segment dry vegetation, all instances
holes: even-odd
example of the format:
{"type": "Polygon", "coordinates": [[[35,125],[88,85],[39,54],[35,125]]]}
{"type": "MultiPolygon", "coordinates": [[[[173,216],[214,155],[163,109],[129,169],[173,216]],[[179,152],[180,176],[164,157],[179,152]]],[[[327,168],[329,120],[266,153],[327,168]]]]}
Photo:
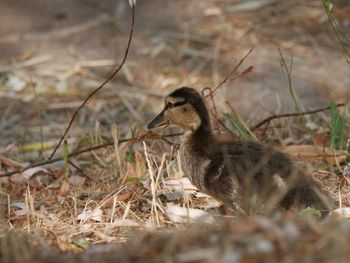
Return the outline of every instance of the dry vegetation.
{"type": "MultiPolygon", "coordinates": [[[[63,133],[74,111],[82,102],[108,75],[106,68],[115,65],[119,60],[106,59],[82,60],[73,65],[55,64],[49,55],[36,54],[38,50],[30,49],[0,67],[0,257],[3,262],[89,262],[118,260],[128,262],[311,262],[349,262],[350,222],[331,218],[321,220],[311,216],[309,211],[275,215],[271,217],[253,216],[238,218],[234,216],[222,216],[217,201],[199,192],[183,178],[177,150],[181,138],[176,127],[158,132],[164,136],[146,132],[145,125],[152,115],[151,106],[157,109],[163,95],[176,86],[215,87],[227,76],[228,80],[207,102],[217,114],[215,127],[219,132],[240,137],[221,113],[225,111],[236,117],[239,113],[247,126],[252,128],[266,117],[287,112],[295,112],[292,98],[288,93],[288,81],[280,65],[277,47],[282,50],[282,54],[295,53],[291,89],[300,95],[297,99],[303,112],[328,106],[331,100],[346,104],[337,110],[345,120],[343,148],[330,151],[332,123],[329,109],[299,117],[277,118],[253,131],[261,142],[280,145],[306,168],[342,206],[350,206],[350,168],[346,151],[349,129],[350,112],[348,87],[350,80],[342,77],[347,76],[350,68],[343,60],[330,31],[319,29],[328,25],[320,1],[296,1],[295,6],[279,1],[261,1],[259,7],[253,4],[246,6],[223,0],[199,4],[195,1],[181,2],[182,18],[189,21],[183,33],[165,32],[153,41],[144,42],[145,36],[136,36],[130,47],[136,49],[117,77],[96,94],[80,112],[67,136],[67,141],[57,150],[55,162],[45,162],[63,133]],[[232,75],[227,74],[247,52],[256,43],[256,49],[232,75]],[[280,84],[286,92],[279,95],[272,95],[280,84]],[[309,94],[303,90],[319,87],[318,92],[309,94]],[[334,60],[331,68],[324,60],[330,57],[334,60]],[[24,171],[22,169],[38,162],[42,164],[24,171]],[[231,102],[230,108],[225,106],[225,98],[231,102]],[[269,74],[273,75],[269,83],[265,77],[269,74]],[[201,14],[190,20],[191,14],[201,14]],[[273,88],[265,92],[265,85],[273,88]],[[291,36],[301,31],[300,37],[291,36]],[[253,72],[244,71],[254,66],[253,72]],[[284,31],[279,27],[279,23],[285,26],[284,31]],[[68,153],[78,153],[67,158],[68,153]],[[241,87],[240,93],[233,89],[241,87]],[[187,32],[192,27],[198,30],[187,32]]],[[[349,28],[350,6],[339,0],[334,13],[343,29],[349,28]]],[[[123,37],[125,47],[127,34],[125,29],[123,37]]],[[[71,32],[58,31],[63,35],[71,32]]]]}

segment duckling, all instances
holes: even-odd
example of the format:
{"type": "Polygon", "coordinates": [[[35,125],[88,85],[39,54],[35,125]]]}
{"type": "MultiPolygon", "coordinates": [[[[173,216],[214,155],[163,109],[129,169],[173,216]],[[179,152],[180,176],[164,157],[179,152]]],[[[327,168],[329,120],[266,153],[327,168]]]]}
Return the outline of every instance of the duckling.
{"type": "Polygon", "coordinates": [[[330,208],[329,204],[318,183],[312,178],[298,171],[289,157],[274,148],[252,141],[221,140],[212,132],[209,113],[204,101],[200,94],[194,88],[182,87],[169,94],[164,101],[164,108],[148,125],[148,130],[168,124],[174,124],[182,127],[187,130],[180,148],[181,165],[184,173],[197,188],[230,206],[241,206],[245,203],[250,205],[248,209],[252,210],[253,205],[255,210],[264,211],[271,211],[277,208],[290,209],[294,206],[303,207],[313,206],[318,209],[330,208]]]}

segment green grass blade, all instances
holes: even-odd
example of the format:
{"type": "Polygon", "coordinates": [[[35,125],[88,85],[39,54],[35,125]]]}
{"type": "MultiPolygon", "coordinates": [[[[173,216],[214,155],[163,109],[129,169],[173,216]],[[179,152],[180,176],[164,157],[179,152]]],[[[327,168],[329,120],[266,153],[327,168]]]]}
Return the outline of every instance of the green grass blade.
{"type": "Polygon", "coordinates": [[[223,113],[224,117],[228,120],[230,124],[233,128],[235,130],[242,136],[246,139],[250,139],[248,140],[254,139],[249,132],[229,113],[228,112],[224,112],[226,113],[223,113]]]}
{"type": "Polygon", "coordinates": [[[344,138],[345,134],[345,120],[338,112],[336,104],[333,102],[331,102],[331,111],[330,113],[331,117],[330,138],[330,149],[333,150],[338,150],[342,148],[344,138]]]}
{"type": "Polygon", "coordinates": [[[328,19],[330,25],[337,38],[339,43],[341,46],[343,53],[344,56],[348,64],[349,63],[350,65],[350,50],[349,52],[350,41],[344,34],[339,27],[339,26],[331,13],[333,8],[333,4],[331,0],[322,0],[322,4],[328,19]]]}

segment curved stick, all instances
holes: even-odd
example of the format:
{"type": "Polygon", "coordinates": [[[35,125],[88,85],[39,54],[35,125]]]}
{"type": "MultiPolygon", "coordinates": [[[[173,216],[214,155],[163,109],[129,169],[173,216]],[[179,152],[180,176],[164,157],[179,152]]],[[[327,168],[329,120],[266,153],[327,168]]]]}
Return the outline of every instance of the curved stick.
{"type": "MultiPolygon", "coordinates": [[[[253,131],[259,128],[266,123],[270,123],[273,119],[283,118],[290,117],[294,117],[302,115],[308,115],[313,114],[324,111],[330,110],[331,108],[329,105],[328,107],[322,108],[317,109],[304,112],[300,112],[288,113],[277,115],[273,115],[267,118],[266,118],[251,128],[252,132],[253,131]]],[[[335,105],[338,107],[341,107],[345,105],[345,103],[340,103],[335,105]]]]}
{"type": "Polygon", "coordinates": [[[131,42],[133,36],[135,21],[135,6],[133,3],[132,8],[132,19],[129,37],[125,53],[122,61],[114,72],[97,88],[88,95],[82,103],[75,111],[64,133],[55,147],[48,159],[51,160],[52,158],[55,154],[57,150],[66,136],[74,121],[76,117],[79,112],[86,104],[91,98],[93,96],[101,89],[111,80],[114,78],[117,73],[118,73],[125,63],[128,55],[131,42]]]}
{"type": "MultiPolygon", "coordinates": [[[[161,135],[161,136],[151,132],[147,132],[139,136],[125,139],[119,140],[119,144],[125,143],[128,142],[137,142],[150,139],[157,140],[155,139],[165,140],[165,138],[179,136],[184,134],[182,133],[176,133],[165,135],[161,135]]],[[[62,156],[57,158],[47,160],[29,165],[26,167],[22,169],[2,174],[0,174],[0,178],[2,177],[6,177],[11,176],[15,174],[20,173],[32,168],[41,166],[53,163],[60,161],[61,161],[65,158],[62,156]]],[[[84,149],[78,150],[69,154],[68,153],[68,158],[79,155],[84,153],[114,145],[114,142],[108,142],[110,143],[106,143],[90,147],[84,149]]]]}

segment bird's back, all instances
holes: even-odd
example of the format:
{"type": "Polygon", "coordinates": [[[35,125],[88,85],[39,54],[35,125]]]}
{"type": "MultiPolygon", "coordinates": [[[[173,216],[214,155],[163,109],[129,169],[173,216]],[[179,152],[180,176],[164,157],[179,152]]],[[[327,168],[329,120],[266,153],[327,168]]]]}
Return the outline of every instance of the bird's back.
{"type": "Polygon", "coordinates": [[[289,157],[274,148],[250,141],[240,141],[232,142],[218,142],[214,144],[206,154],[208,159],[211,160],[206,170],[204,177],[205,188],[215,197],[226,203],[238,202],[248,207],[255,206],[254,211],[275,203],[274,208],[279,207],[285,209],[289,209],[294,206],[301,207],[306,207],[311,206],[320,209],[326,208],[329,204],[325,204],[319,194],[323,192],[320,187],[319,183],[314,180],[311,176],[307,176],[295,167],[289,157]]]}

